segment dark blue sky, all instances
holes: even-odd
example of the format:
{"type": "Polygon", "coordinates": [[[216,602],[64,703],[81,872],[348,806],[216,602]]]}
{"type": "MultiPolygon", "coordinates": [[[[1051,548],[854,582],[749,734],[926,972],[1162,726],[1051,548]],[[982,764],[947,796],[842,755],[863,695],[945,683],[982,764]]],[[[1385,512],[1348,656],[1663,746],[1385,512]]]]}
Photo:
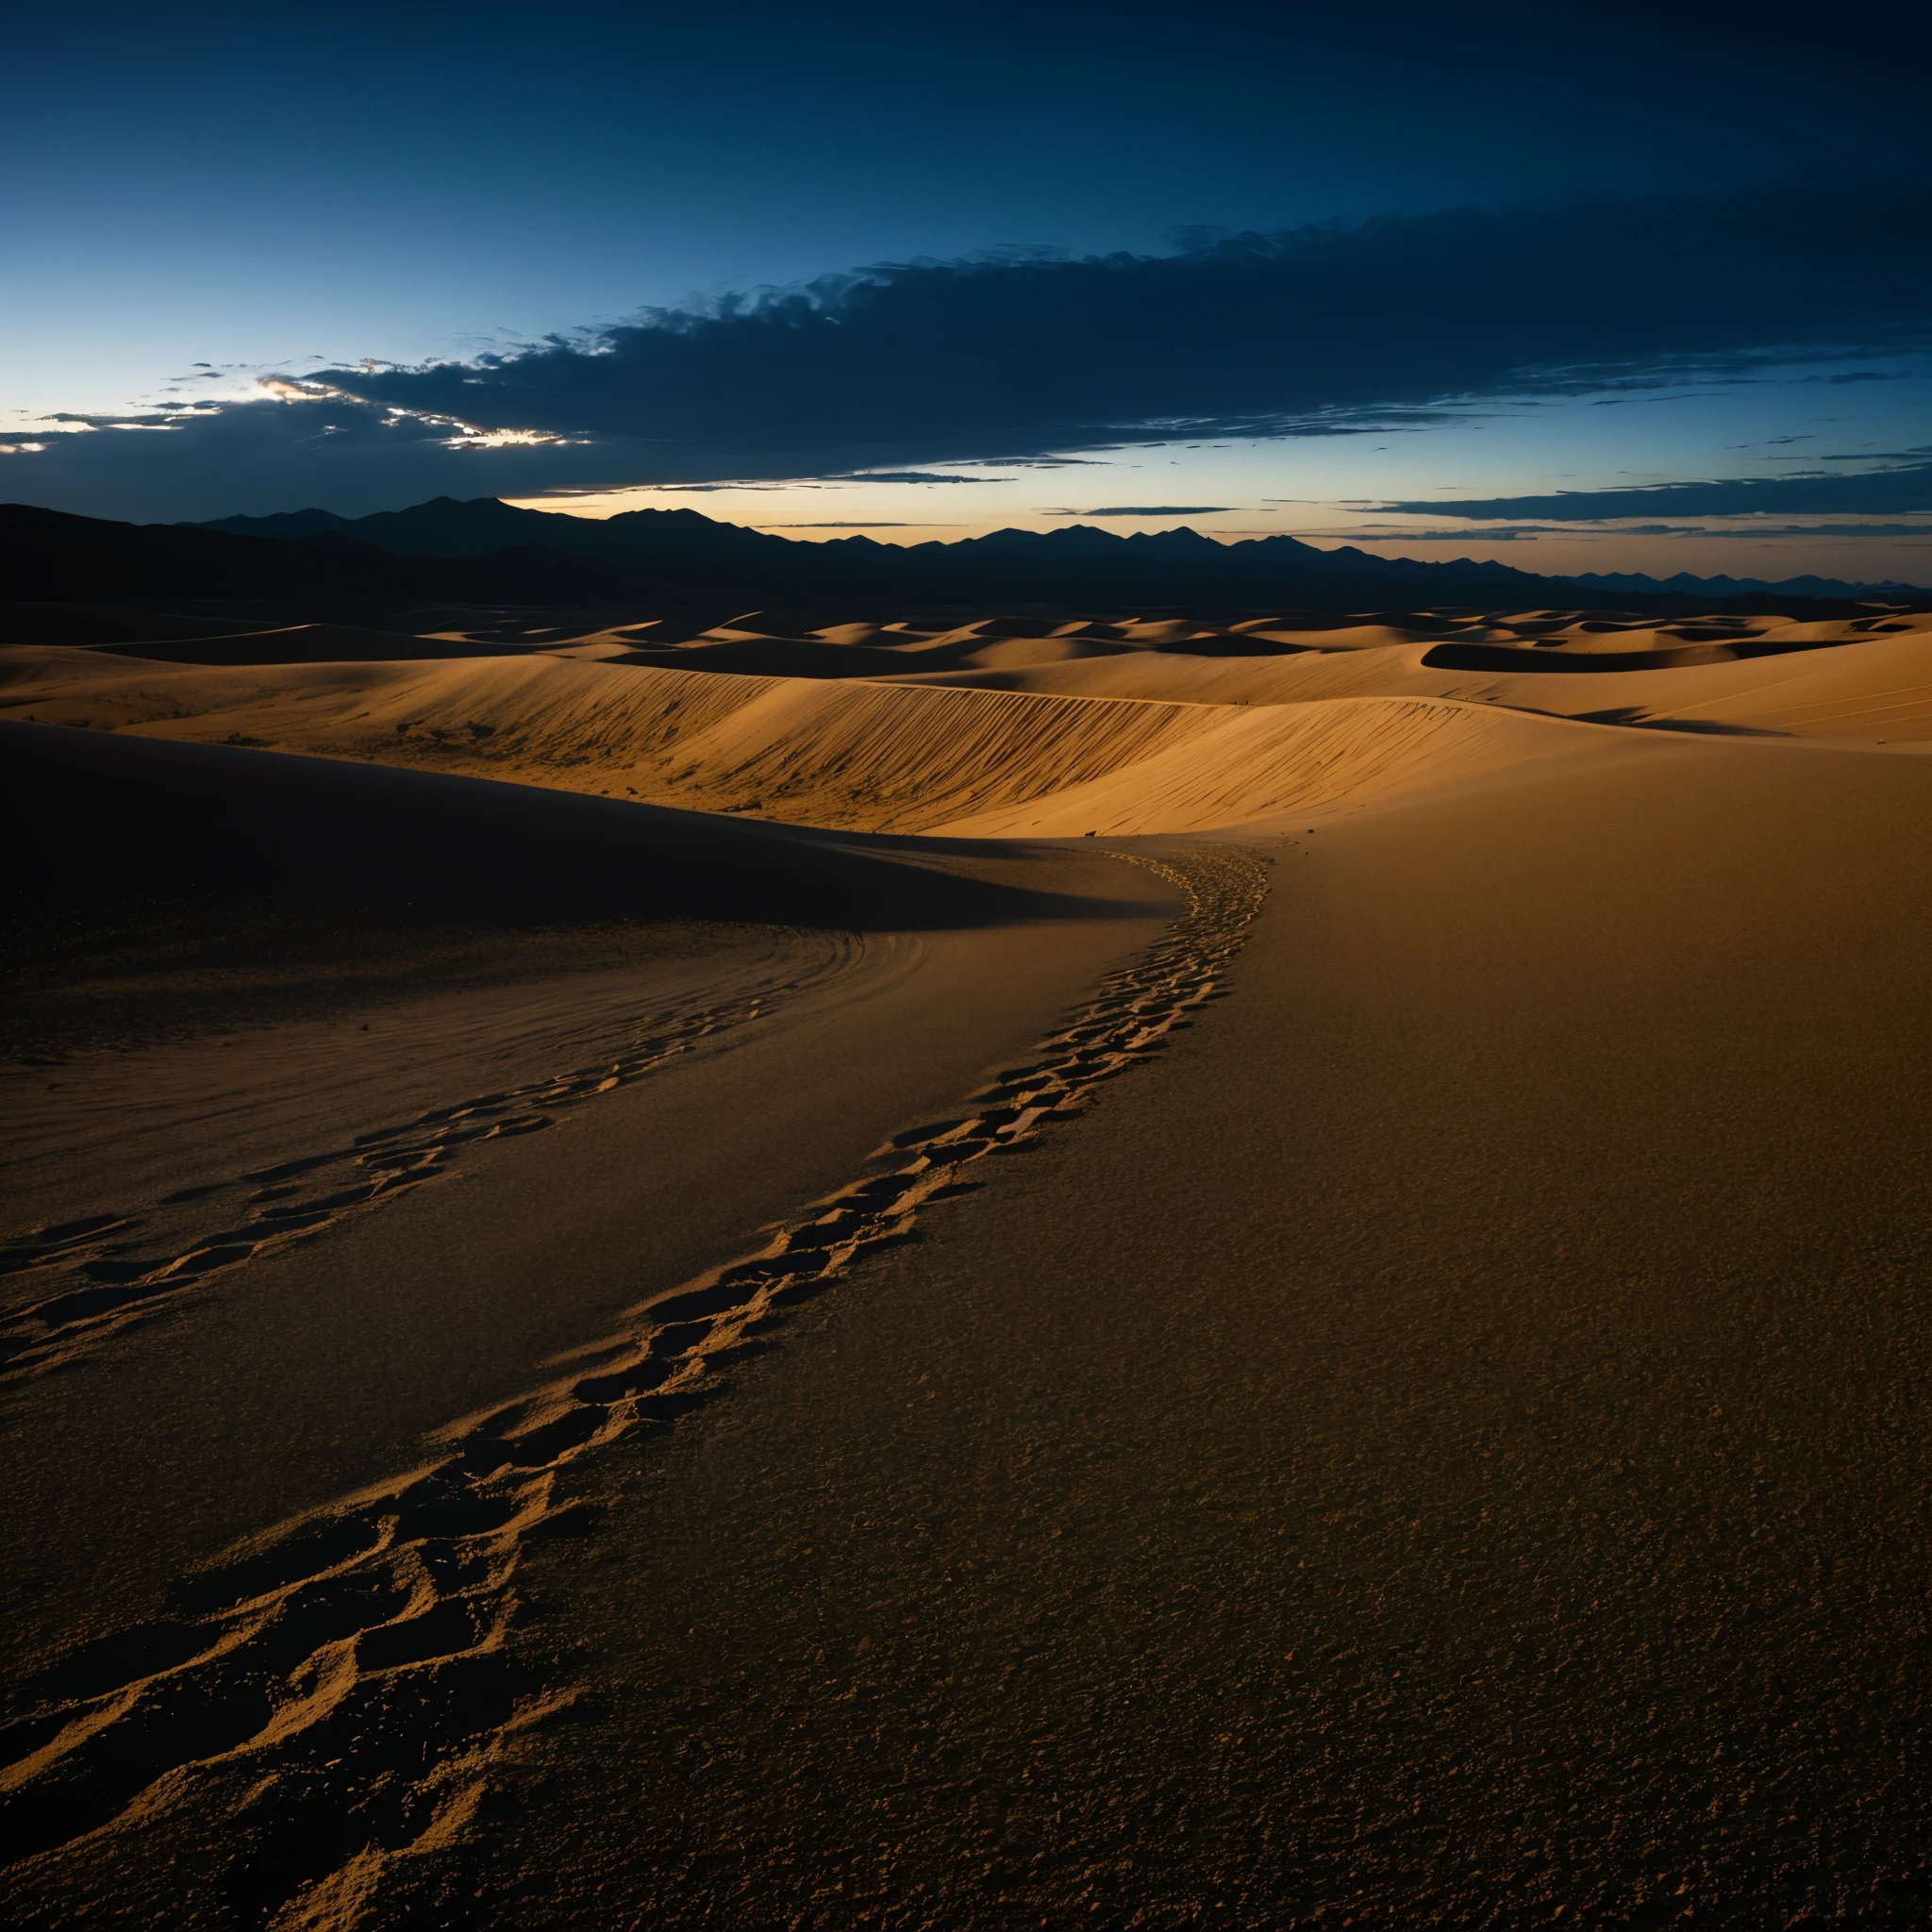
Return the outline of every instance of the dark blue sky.
{"type": "MultiPolygon", "coordinates": [[[[1768,452],[1781,434],[1866,452],[1868,468],[1924,468],[1931,135],[1920,91],[1930,35],[1918,19],[1782,6],[1624,6],[1384,8],[1350,20],[1294,7],[507,8],[50,8],[14,32],[0,158],[8,187],[4,405],[21,425],[0,494],[122,515],[389,507],[443,489],[505,495],[706,482],[818,483],[849,472],[1085,452],[1112,470],[1145,469],[1151,444],[1171,485],[1147,499],[1276,518],[1300,495],[1311,528],[1344,502],[1444,506],[1458,488],[1496,503],[1579,489],[1786,475],[1768,452]],[[903,267],[857,296],[839,283],[734,326],[717,300],[883,262],[903,267]],[[114,422],[188,400],[228,406],[173,428],[31,430],[54,411],[114,422]],[[1505,395],[1574,421],[1574,452],[1555,459],[1502,408],[1505,395]],[[1389,217],[1375,241],[1241,244],[1223,238],[1389,217]],[[1658,374],[1685,391],[1686,410],[1586,410],[1658,374]],[[1168,270],[1015,260],[1028,249],[1179,258],[1168,270]],[[1306,432],[1394,425],[1377,467],[1306,432]],[[310,401],[249,401],[259,375],[328,372],[310,401]],[[481,373],[366,371],[510,355],[481,373]],[[621,327],[665,308],[689,312],[667,330],[621,327]],[[514,354],[554,331],[575,351],[514,354]]],[[[766,487],[764,522],[906,524],[908,537],[1133,505],[1115,475],[1092,500],[883,481],[824,505],[766,487]]],[[[1861,558],[1914,540],[1859,538],[1861,558]]]]}

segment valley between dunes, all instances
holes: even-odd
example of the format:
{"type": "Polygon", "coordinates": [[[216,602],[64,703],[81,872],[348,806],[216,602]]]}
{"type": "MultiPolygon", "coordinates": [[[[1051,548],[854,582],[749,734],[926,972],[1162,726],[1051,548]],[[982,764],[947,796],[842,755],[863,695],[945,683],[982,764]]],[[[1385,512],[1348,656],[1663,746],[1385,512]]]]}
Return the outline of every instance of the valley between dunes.
{"type": "Polygon", "coordinates": [[[879,623],[800,610],[698,625],[425,610],[404,631],[321,624],[131,641],[125,615],[62,617],[70,641],[0,647],[0,738],[13,841],[0,1412],[12,1474],[0,1587],[8,1922],[254,1926],[1209,1926],[1923,1924],[1932,1908],[1932,614],[1874,608],[1849,620],[1448,612],[879,623]]]}

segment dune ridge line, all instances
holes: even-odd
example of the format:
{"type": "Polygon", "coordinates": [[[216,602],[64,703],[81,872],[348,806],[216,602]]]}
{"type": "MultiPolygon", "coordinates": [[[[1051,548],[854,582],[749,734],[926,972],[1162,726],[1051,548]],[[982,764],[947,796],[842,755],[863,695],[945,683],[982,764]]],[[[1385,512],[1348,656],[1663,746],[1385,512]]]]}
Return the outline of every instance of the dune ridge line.
{"type": "Polygon", "coordinates": [[[34,688],[12,708],[37,722],[109,727],[132,736],[219,741],[481,777],[825,829],[977,837],[1177,834],[1255,823],[1290,809],[1391,793],[1563,750],[1582,728],[1569,721],[1426,691],[1355,691],[1318,702],[1211,704],[1148,696],[1090,696],[875,681],[760,677],[559,659],[502,658],[429,663],[322,664],[220,669],[147,666],[108,676],[98,658],[74,685],[34,688]]]}

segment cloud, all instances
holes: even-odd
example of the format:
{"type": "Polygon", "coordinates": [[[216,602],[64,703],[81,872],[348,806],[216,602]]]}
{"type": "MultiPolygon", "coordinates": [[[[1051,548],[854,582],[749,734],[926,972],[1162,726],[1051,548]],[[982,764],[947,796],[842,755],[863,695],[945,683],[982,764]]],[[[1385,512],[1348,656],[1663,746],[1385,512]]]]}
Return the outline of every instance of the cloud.
{"type": "Polygon", "coordinates": [[[909,470],[897,471],[866,471],[846,480],[864,483],[931,484],[985,483],[995,479],[954,474],[909,470]]]}
{"type": "Polygon", "coordinates": [[[1221,506],[1129,506],[1125,507],[1107,507],[1083,509],[1050,509],[1041,513],[1051,516],[1135,518],[1220,514],[1226,513],[1238,507],[1221,506]]]}
{"type": "Polygon", "coordinates": [[[1297,530],[1296,537],[1347,538],[1358,541],[1385,543],[1525,541],[1557,535],[1568,539],[1632,536],[1724,539],[1910,537],[1932,541],[1932,524],[1884,523],[1769,524],[1755,521],[1726,527],[1693,524],[1620,524],[1613,527],[1564,525],[1429,530],[1393,529],[1384,526],[1347,530],[1297,530]]]}
{"type": "Polygon", "coordinates": [[[1932,462],[1922,462],[1861,474],[1820,474],[1804,477],[1732,478],[1470,501],[1383,502],[1373,507],[1380,511],[1515,522],[1530,519],[1590,522],[1634,517],[1704,517],[1763,513],[1791,515],[1882,515],[1932,511],[1932,462]]]}
{"type": "MultiPolygon", "coordinates": [[[[658,483],[646,487],[667,493],[708,493],[729,491],[775,491],[787,488],[786,484],[763,479],[731,478],[724,480],[691,483],[658,483]]],[[[801,487],[814,488],[819,486],[809,483],[801,487]]]]}
{"type": "Polygon", "coordinates": [[[1932,253],[1903,244],[1932,218],[1932,188],[1857,183],[1755,190],[1711,198],[1460,210],[1208,239],[1178,255],[892,263],[543,341],[470,362],[318,370],[260,399],[154,419],[138,432],[97,425],[52,438],[42,454],[7,458],[0,494],[105,513],[182,518],[325,503],[346,511],[408,502],[432,493],[519,495],[730,479],[822,477],[945,462],[1037,460],[1074,449],[1223,437],[1362,434],[1455,420],[1475,400],[1748,378],[1798,356],[1896,354],[1932,341],[1932,253]]]}
{"type": "Polygon", "coordinates": [[[1296,530],[1291,533],[1298,538],[1319,538],[1387,544],[1446,542],[1534,541],[1538,536],[1576,533],[1558,528],[1510,527],[1450,530],[1427,530],[1393,529],[1382,526],[1352,529],[1296,530]]]}
{"type": "Polygon", "coordinates": [[[1897,523],[1874,523],[1870,524],[1790,525],[1758,527],[1689,531],[1681,533],[1721,537],[1802,537],[1807,538],[1828,537],[1863,538],[1890,537],[1911,537],[1932,541],[1932,525],[1897,523]]]}

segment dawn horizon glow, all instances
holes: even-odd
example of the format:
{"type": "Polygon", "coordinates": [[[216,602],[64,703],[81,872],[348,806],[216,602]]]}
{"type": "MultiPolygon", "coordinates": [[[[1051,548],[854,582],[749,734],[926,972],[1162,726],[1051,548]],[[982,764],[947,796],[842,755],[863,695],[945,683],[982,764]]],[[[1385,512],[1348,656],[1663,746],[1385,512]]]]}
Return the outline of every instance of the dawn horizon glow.
{"type": "Polygon", "coordinates": [[[43,19],[25,43],[37,99],[0,139],[33,192],[17,204],[0,414],[0,496],[91,514],[167,523],[323,508],[350,517],[452,493],[595,515],[661,501],[810,542],[850,529],[899,544],[1091,517],[1118,529],[1191,526],[1222,540],[1276,530],[1390,555],[1536,560],[1538,570],[1932,580],[1932,297],[1922,263],[1932,144],[1907,105],[1909,41],[1850,46],[1797,7],[1764,10],[1745,37],[1656,8],[1545,14],[1506,5],[1451,22],[1412,8],[1370,31],[1310,13],[1237,7],[1207,36],[1074,7],[1046,21],[1000,7],[901,17],[858,7],[810,24],[774,12],[748,37],[669,13],[583,9],[565,31],[532,38],[490,9],[343,15],[325,37],[215,7],[192,57],[137,8],[113,8],[110,39],[43,19]],[[1688,104],[1687,76],[1724,73],[1755,110],[1719,130],[1688,104]],[[1855,126],[1813,129],[1799,105],[1835,88],[1860,100],[1855,126]],[[1621,513],[1620,491],[1682,488],[1667,512],[1621,513]],[[864,335],[866,360],[843,367],[837,341],[864,335]],[[1512,111],[1539,102],[1533,140],[1512,111]]]}

